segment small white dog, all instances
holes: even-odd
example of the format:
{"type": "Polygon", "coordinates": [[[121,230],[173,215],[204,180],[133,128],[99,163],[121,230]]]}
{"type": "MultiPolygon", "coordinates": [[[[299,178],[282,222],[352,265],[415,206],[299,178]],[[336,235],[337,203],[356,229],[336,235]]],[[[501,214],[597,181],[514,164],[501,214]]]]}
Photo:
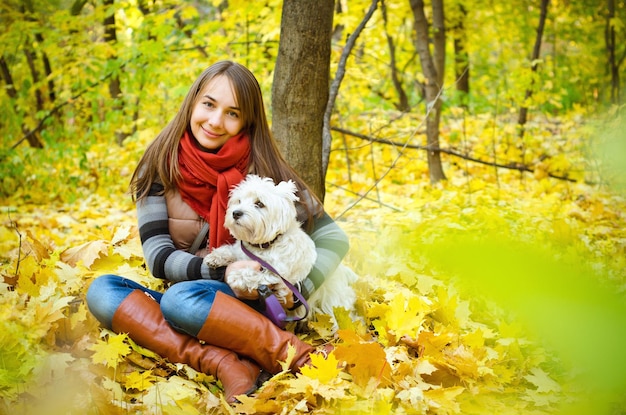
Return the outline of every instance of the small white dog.
{"type": "MultiPolygon", "coordinates": [[[[295,202],[299,200],[296,194],[297,189],[293,181],[283,182],[275,185],[272,179],[260,177],[256,175],[248,175],[241,183],[231,190],[224,224],[238,242],[216,248],[205,257],[205,262],[212,267],[224,266],[236,261],[252,259],[241,249],[241,243],[245,244],[245,248],[269,264],[278,272],[279,276],[264,268],[261,272],[246,268],[230,272],[228,282],[232,287],[244,290],[253,291],[263,284],[274,289],[274,293],[283,304],[290,290],[282,284],[283,290],[276,291],[281,276],[295,285],[307,277],[317,257],[315,246],[312,240],[302,229],[297,217],[295,202]]],[[[356,280],[357,276],[351,269],[340,264],[337,270],[329,276],[307,301],[309,305],[311,317],[318,313],[330,315],[334,331],[338,328],[334,313],[334,307],[342,307],[353,313],[356,296],[350,284],[356,280]]],[[[303,307],[299,307],[300,317],[304,312],[303,307]]]]}

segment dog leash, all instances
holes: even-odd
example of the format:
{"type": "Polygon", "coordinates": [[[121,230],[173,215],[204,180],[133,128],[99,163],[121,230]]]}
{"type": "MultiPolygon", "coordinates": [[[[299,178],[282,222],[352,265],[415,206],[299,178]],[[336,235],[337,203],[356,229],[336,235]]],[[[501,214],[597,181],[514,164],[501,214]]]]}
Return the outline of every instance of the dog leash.
{"type": "Polygon", "coordinates": [[[254,260],[258,262],[264,267],[281,278],[285,284],[293,293],[304,306],[306,311],[304,317],[285,317],[283,321],[299,321],[304,319],[308,316],[309,312],[309,306],[307,302],[303,296],[295,286],[284,278],[274,267],[264,260],[251,252],[250,250],[245,247],[243,241],[240,241],[240,245],[243,252],[249,257],[254,260]]]}

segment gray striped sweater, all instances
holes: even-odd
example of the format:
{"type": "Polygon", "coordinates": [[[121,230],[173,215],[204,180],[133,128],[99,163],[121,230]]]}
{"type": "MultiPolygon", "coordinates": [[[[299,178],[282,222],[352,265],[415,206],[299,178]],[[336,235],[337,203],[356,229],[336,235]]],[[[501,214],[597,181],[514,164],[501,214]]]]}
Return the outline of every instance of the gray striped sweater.
{"type": "MultiPolygon", "coordinates": [[[[137,213],[140,237],[146,263],[153,276],[173,282],[200,279],[212,279],[212,274],[202,258],[182,250],[176,249],[169,233],[168,224],[168,214],[165,196],[158,195],[161,185],[153,185],[148,197],[137,204],[137,213]]],[[[315,218],[310,236],[315,243],[317,254],[317,259],[309,275],[299,286],[301,292],[306,299],[323,283],[324,279],[334,271],[348,251],[349,245],[347,236],[325,211],[321,216],[315,218]]]]}

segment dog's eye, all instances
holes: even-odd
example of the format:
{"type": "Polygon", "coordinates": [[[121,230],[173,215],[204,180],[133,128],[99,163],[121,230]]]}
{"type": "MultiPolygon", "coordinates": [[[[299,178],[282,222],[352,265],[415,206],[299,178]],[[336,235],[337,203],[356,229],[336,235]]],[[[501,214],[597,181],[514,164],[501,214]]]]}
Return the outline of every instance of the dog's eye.
{"type": "Polygon", "coordinates": [[[259,200],[258,199],[255,203],[255,206],[258,208],[263,208],[266,206],[259,200]]]}

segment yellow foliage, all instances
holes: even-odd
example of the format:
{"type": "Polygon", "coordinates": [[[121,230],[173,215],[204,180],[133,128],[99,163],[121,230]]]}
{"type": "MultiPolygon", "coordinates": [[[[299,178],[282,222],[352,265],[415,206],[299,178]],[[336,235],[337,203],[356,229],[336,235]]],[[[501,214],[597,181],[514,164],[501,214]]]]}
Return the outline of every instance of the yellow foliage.
{"type": "MultiPolygon", "coordinates": [[[[619,193],[582,182],[554,181],[549,174],[573,169],[582,159],[568,151],[546,159],[529,147],[526,156],[533,161],[534,174],[514,173],[468,163],[446,164],[447,182],[430,186],[423,152],[373,147],[346,136],[346,152],[331,152],[325,207],[350,237],[351,248],[345,262],[359,274],[357,312],[364,321],[350,321],[348,312],[338,309],[341,329],[327,360],[313,354],[311,365],[295,376],[287,370],[296,352],[291,347],[280,372],[233,408],[222,401],[219,380],[178,365],[172,365],[123,336],[100,331],[83,298],[92,279],[107,272],[123,275],[151,288],[163,289],[163,282],[152,277],[145,268],[133,208],[124,190],[136,157],[157,131],[151,127],[139,131],[118,152],[98,143],[90,150],[86,164],[112,167],[120,176],[107,177],[97,191],[86,191],[70,204],[50,203],[51,195],[23,188],[4,204],[0,226],[0,290],[0,392],[3,402],[0,411],[17,404],[28,413],[30,400],[39,400],[36,408],[44,408],[60,376],[70,377],[87,401],[65,400],[66,413],[315,413],[448,414],[459,413],[540,414],[559,413],[584,414],[588,406],[563,407],[563,402],[592,402],[595,413],[606,414],[606,408],[623,404],[623,296],[626,279],[626,203],[619,193]],[[139,353],[151,360],[141,368],[131,356],[139,353]],[[346,153],[353,164],[348,174],[346,153]],[[382,181],[375,181],[393,164],[382,181]],[[33,203],[25,203],[30,190],[33,203]]],[[[522,150],[509,141],[515,130],[505,126],[492,144],[481,132],[492,127],[492,116],[465,117],[470,138],[449,130],[447,135],[483,154],[491,154],[493,144],[498,144],[497,160],[521,158],[522,150]]],[[[414,114],[404,114],[392,134],[416,143],[424,138],[413,133],[421,119],[414,114]]],[[[331,338],[328,317],[322,316],[302,338],[315,343],[331,338]]],[[[382,129],[391,113],[378,116],[360,115],[360,121],[382,129]]],[[[538,146],[547,138],[538,133],[524,142],[538,146]]],[[[460,111],[447,127],[461,131],[460,111]]],[[[354,26],[355,21],[346,15],[344,24],[354,26]]]]}
{"type": "Polygon", "coordinates": [[[325,355],[315,353],[311,354],[311,364],[301,368],[301,374],[310,378],[319,380],[322,384],[327,384],[337,377],[341,370],[340,362],[336,359],[334,353],[331,352],[328,356],[323,356],[325,355]]]}
{"type": "Polygon", "coordinates": [[[91,359],[96,363],[104,363],[107,367],[115,368],[131,350],[130,346],[125,341],[127,334],[120,334],[118,335],[111,335],[105,340],[99,340],[89,348],[95,352],[91,359]]]}

